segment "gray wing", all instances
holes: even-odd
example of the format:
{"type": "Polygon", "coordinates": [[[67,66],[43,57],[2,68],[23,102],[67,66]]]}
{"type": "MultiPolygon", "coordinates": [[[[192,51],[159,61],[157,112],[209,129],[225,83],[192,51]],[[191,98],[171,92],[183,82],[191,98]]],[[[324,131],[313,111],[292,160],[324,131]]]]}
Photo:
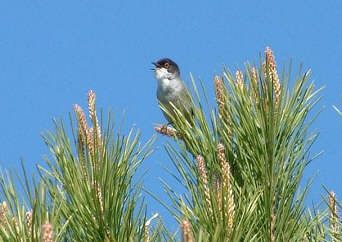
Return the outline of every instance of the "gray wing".
{"type": "Polygon", "coordinates": [[[172,118],[170,118],[176,116],[174,108],[175,106],[182,114],[188,122],[192,124],[193,122],[193,106],[191,97],[189,92],[186,88],[184,84],[181,93],[177,92],[177,93],[170,90],[170,92],[160,92],[160,90],[157,91],[157,98],[161,107],[163,107],[162,110],[163,113],[168,122],[172,123],[172,118]]]}
{"type": "Polygon", "coordinates": [[[192,100],[189,91],[188,91],[185,86],[180,96],[182,98],[180,98],[175,106],[177,107],[185,118],[190,124],[193,124],[194,116],[194,110],[192,100]]]}

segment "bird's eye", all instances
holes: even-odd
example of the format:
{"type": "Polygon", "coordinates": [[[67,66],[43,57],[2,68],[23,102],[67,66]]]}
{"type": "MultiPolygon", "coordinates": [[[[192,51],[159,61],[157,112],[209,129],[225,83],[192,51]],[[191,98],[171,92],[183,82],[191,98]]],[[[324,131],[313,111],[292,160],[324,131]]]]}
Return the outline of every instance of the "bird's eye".
{"type": "Polygon", "coordinates": [[[169,68],[170,64],[169,63],[165,63],[164,66],[166,69],[169,68]]]}

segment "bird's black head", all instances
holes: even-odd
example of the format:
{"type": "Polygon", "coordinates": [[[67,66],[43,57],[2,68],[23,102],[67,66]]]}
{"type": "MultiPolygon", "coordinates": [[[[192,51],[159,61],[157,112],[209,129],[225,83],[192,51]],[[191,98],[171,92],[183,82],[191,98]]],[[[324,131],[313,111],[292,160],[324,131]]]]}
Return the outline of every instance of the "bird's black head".
{"type": "Polygon", "coordinates": [[[175,62],[168,58],[163,58],[156,62],[152,62],[152,64],[154,64],[156,69],[163,68],[167,69],[168,72],[173,74],[177,73],[180,74],[180,71],[178,66],[175,62]]]}

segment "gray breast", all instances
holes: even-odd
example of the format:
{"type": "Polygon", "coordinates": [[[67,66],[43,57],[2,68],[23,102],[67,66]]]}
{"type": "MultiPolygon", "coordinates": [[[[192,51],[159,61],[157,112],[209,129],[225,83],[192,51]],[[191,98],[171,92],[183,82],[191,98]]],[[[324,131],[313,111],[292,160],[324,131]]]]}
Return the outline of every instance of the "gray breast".
{"type": "Polygon", "coordinates": [[[170,116],[167,113],[163,110],[162,110],[165,117],[168,121],[168,122],[172,122],[170,117],[175,115],[175,111],[171,104],[169,103],[172,103],[177,109],[181,111],[184,116],[188,119],[190,118],[191,112],[191,103],[189,94],[187,90],[182,82],[179,82],[175,85],[158,85],[157,94],[157,96],[158,100],[163,107],[167,110],[170,115],[170,116]]]}

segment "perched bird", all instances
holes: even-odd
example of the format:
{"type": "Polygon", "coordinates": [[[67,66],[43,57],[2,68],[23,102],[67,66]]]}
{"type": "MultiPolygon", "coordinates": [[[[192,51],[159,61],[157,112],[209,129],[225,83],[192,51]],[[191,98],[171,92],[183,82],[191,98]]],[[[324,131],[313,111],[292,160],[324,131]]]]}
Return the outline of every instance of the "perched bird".
{"type": "Polygon", "coordinates": [[[175,111],[174,107],[181,112],[187,121],[191,124],[193,124],[193,111],[191,99],[190,95],[182,80],[180,76],[180,71],[178,65],[172,60],[167,58],[163,58],[156,62],[152,62],[154,65],[155,76],[158,82],[157,94],[157,98],[160,104],[167,112],[162,109],[163,113],[170,125],[173,122],[171,117],[175,118],[175,111]]]}

